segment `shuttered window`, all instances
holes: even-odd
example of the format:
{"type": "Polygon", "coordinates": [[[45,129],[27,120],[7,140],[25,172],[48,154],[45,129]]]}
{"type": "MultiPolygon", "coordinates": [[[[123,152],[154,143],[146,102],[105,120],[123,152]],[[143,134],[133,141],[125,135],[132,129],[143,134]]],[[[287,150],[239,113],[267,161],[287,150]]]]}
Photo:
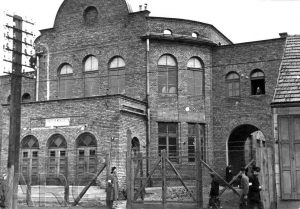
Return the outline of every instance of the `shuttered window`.
{"type": "Polygon", "coordinates": [[[279,144],[280,152],[281,184],[281,193],[282,199],[287,199],[300,200],[300,116],[287,116],[285,117],[278,117],[279,129],[279,144]]]}

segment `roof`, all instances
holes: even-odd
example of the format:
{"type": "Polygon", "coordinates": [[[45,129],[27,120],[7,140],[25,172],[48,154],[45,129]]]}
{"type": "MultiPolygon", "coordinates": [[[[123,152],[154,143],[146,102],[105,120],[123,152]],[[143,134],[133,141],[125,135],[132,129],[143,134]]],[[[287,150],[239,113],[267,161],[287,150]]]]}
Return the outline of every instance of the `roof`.
{"type": "Polygon", "coordinates": [[[272,105],[279,104],[295,103],[300,102],[300,35],[296,35],[294,36],[288,36],[286,42],[285,49],[283,57],[280,68],[279,76],[278,78],[274,96],[273,98],[272,105]]]}

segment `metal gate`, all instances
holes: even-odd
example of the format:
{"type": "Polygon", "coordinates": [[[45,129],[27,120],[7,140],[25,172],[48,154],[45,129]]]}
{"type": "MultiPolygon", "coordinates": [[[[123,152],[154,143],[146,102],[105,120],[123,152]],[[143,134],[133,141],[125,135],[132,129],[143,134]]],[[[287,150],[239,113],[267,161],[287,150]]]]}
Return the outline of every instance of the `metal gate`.
{"type": "Polygon", "coordinates": [[[197,155],[194,163],[187,163],[190,156],[182,156],[174,158],[168,158],[165,150],[162,150],[160,156],[153,157],[155,156],[146,157],[141,153],[136,154],[132,153],[128,155],[127,168],[127,207],[132,209],[139,208],[150,209],[154,208],[158,209],[162,208],[165,209],[169,208],[176,209],[178,208],[193,209],[202,207],[203,203],[202,190],[202,177],[201,166],[195,166],[201,164],[197,155]],[[149,168],[147,174],[147,163],[149,163],[149,168]]]}

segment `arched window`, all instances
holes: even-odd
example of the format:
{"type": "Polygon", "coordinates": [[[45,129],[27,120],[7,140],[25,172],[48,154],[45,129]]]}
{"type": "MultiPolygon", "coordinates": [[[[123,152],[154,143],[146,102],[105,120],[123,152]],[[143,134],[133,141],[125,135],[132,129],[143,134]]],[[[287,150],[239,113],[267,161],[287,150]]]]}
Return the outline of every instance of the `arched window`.
{"type": "Polygon", "coordinates": [[[31,184],[38,184],[39,164],[39,145],[38,141],[36,137],[31,135],[27,135],[29,136],[24,137],[21,142],[21,154],[20,158],[21,158],[20,166],[21,172],[27,182],[31,182],[31,184]]]}
{"type": "Polygon", "coordinates": [[[31,100],[31,97],[29,93],[24,93],[22,96],[22,102],[27,102],[31,100]]]}
{"type": "Polygon", "coordinates": [[[188,90],[188,94],[196,96],[203,95],[203,87],[204,83],[203,80],[204,74],[202,62],[199,58],[193,57],[188,61],[187,66],[187,70],[188,78],[187,82],[188,90]]]}
{"type": "Polygon", "coordinates": [[[96,57],[94,56],[88,56],[85,61],[84,64],[84,71],[86,72],[90,71],[94,71],[98,70],[98,61],[96,57]]]}
{"type": "Polygon", "coordinates": [[[252,95],[256,95],[265,94],[265,76],[262,70],[256,69],[257,70],[253,70],[250,75],[251,81],[251,93],[252,95]]]}
{"type": "Polygon", "coordinates": [[[110,61],[109,66],[109,93],[112,94],[121,94],[125,93],[125,62],[123,58],[118,56],[119,57],[115,57],[110,61]]]}
{"type": "Polygon", "coordinates": [[[228,94],[229,97],[236,97],[240,96],[240,77],[238,73],[234,72],[231,72],[227,74],[226,78],[228,94]]]}
{"type": "Polygon", "coordinates": [[[99,76],[98,65],[98,61],[96,57],[92,55],[85,57],[83,64],[84,64],[84,95],[87,97],[91,96],[95,96],[99,95],[99,81],[100,83],[99,76]]]}
{"type": "Polygon", "coordinates": [[[83,133],[78,137],[76,141],[77,153],[77,163],[76,178],[78,185],[86,185],[86,183],[90,182],[92,178],[93,178],[97,171],[97,154],[96,156],[97,143],[96,139],[93,134],[87,133],[83,133]]]}
{"type": "Polygon", "coordinates": [[[175,59],[170,55],[162,55],[158,61],[158,89],[159,93],[170,94],[177,94],[177,84],[178,74],[177,63],[175,59]]]}
{"type": "Polygon", "coordinates": [[[164,35],[172,35],[172,31],[169,29],[165,29],[163,32],[164,35]]]}
{"type": "Polygon", "coordinates": [[[87,25],[92,25],[97,22],[98,18],[98,13],[97,9],[93,6],[90,6],[86,8],[84,12],[84,20],[87,25]]]}
{"type": "Polygon", "coordinates": [[[67,143],[65,139],[62,135],[58,134],[53,134],[49,139],[47,144],[48,146],[48,161],[47,172],[48,176],[52,181],[48,184],[56,184],[55,178],[60,177],[67,177],[67,143]]]}
{"type": "Polygon", "coordinates": [[[59,98],[71,98],[73,94],[72,92],[73,88],[73,81],[72,77],[73,73],[73,69],[71,65],[69,64],[64,64],[59,68],[58,73],[58,81],[59,79],[58,86],[58,90],[59,88],[58,94],[59,98]]]}
{"type": "Polygon", "coordinates": [[[140,149],[140,143],[138,138],[136,137],[134,137],[131,142],[131,146],[132,144],[131,148],[134,155],[138,155],[136,154],[139,153],[140,149]]]}

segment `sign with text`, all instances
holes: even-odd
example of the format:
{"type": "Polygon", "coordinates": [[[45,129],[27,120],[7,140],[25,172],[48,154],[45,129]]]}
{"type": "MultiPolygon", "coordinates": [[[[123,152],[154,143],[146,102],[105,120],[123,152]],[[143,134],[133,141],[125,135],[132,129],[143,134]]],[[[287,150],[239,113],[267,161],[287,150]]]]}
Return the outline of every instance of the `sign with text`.
{"type": "Polygon", "coordinates": [[[45,119],[45,127],[52,127],[65,126],[69,126],[70,124],[70,118],[52,118],[48,119],[45,119]]]}

